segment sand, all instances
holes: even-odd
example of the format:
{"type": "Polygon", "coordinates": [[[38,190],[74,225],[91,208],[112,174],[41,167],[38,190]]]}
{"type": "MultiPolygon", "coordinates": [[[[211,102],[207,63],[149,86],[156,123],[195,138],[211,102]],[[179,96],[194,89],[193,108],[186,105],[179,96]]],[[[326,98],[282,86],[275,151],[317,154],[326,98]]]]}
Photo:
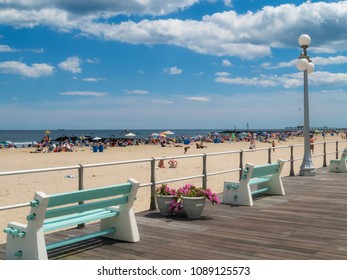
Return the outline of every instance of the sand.
{"type": "MultiPolygon", "coordinates": [[[[10,149],[0,149],[0,172],[68,166],[74,167],[81,165],[132,160],[166,157],[168,159],[164,161],[166,168],[158,168],[156,163],[155,175],[157,181],[190,176],[202,174],[202,157],[179,158],[177,168],[169,168],[167,163],[169,158],[175,156],[185,156],[183,147],[162,147],[158,145],[141,145],[125,147],[113,147],[105,149],[104,152],[93,153],[89,147],[77,147],[74,152],[48,153],[29,153],[35,149],[30,148],[10,149]]],[[[5,176],[0,176],[0,206],[5,206],[29,202],[33,197],[35,191],[42,191],[48,194],[60,192],[74,191],[78,189],[78,173],[76,168],[71,170],[55,171],[40,173],[5,176]]],[[[150,161],[102,167],[84,168],[84,188],[104,186],[126,182],[128,178],[134,178],[142,184],[150,183],[150,161]]],[[[256,150],[249,150],[249,142],[240,142],[236,143],[207,143],[207,149],[196,149],[195,143],[191,143],[187,155],[210,154],[228,151],[248,150],[244,154],[244,163],[263,164],[268,161],[268,149],[272,144],[256,142],[256,150]]],[[[294,144],[295,174],[298,174],[303,154],[303,138],[295,138],[280,143],[276,142],[276,150],[270,154],[273,163],[279,158],[290,160],[290,150],[287,146],[294,144]]],[[[239,167],[239,152],[226,154],[208,155],[207,160],[207,172],[210,173],[237,168],[239,167]]],[[[1,230],[6,227],[8,222],[12,221],[25,222],[25,218],[29,211],[28,207],[1,211],[0,220],[0,226],[1,230]]],[[[238,172],[208,176],[208,187],[218,193],[222,192],[224,180],[238,180],[238,172]]],[[[141,187],[134,208],[135,212],[149,210],[150,200],[150,187],[141,187]]],[[[322,167],[323,161],[323,139],[317,135],[315,144],[315,155],[312,162],[316,168],[322,167]]],[[[169,183],[170,186],[177,187],[189,182],[201,187],[202,178],[169,183]]],[[[344,141],[338,145],[340,150],[346,147],[346,140],[342,140],[340,136],[327,136],[325,141],[344,141]]],[[[327,143],[327,153],[336,151],[336,143],[327,143]]],[[[290,165],[286,162],[282,175],[288,177],[290,165]]],[[[0,243],[6,242],[6,234],[2,233],[0,237],[0,243]]],[[[327,162],[335,158],[335,154],[329,154],[327,162]]]]}

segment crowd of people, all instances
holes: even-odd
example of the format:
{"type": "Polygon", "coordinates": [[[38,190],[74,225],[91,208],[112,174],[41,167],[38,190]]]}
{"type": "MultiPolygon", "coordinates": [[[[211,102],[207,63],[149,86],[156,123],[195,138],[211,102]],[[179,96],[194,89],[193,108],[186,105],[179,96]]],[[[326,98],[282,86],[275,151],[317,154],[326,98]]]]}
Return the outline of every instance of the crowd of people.
{"type": "MultiPolygon", "coordinates": [[[[284,141],[289,137],[303,137],[303,131],[285,131],[283,132],[275,132],[271,133],[263,132],[256,133],[252,132],[245,132],[237,133],[233,132],[227,133],[220,133],[212,132],[205,136],[183,136],[162,135],[155,137],[150,137],[145,139],[135,138],[101,138],[97,139],[89,137],[72,137],[64,136],[53,140],[47,135],[39,142],[32,145],[35,149],[31,153],[46,152],[71,152],[76,151],[76,148],[83,147],[87,147],[93,150],[93,147],[102,145],[102,150],[111,147],[123,147],[146,144],[153,145],[159,145],[162,147],[183,147],[185,153],[187,153],[191,143],[195,144],[197,149],[202,149],[207,148],[207,143],[222,143],[245,142],[249,142],[249,149],[256,149],[256,143],[269,143],[274,151],[277,143],[284,141]]],[[[314,134],[321,134],[324,140],[326,135],[332,135],[337,133],[335,132],[311,132],[312,137],[310,141],[314,141],[314,134]]],[[[8,143],[5,148],[17,148],[14,144],[8,143]]],[[[347,133],[339,133],[343,139],[346,139],[347,133]]]]}

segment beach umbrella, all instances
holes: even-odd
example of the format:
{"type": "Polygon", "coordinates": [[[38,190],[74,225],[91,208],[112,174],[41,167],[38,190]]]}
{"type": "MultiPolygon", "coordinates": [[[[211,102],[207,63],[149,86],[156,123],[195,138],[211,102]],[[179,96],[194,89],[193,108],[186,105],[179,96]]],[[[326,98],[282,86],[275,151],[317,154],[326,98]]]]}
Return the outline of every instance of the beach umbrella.
{"type": "Polygon", "coordinates": [[[165,131],[161,133],[163,134],[170,135],[176,134],[174,132],[167,130],[169,131],[165,131]]]}
{"type": "Polygon", "coordinates": [[[137,136],[135,134],[130,132],[130,133],[125,134],[126,137],[132,137],[137,136]]]}
{"type": "Polygon", "coordinates": [[[100,137],[95,137],[91,140],[97,141],[103,139],[100,137]]]}

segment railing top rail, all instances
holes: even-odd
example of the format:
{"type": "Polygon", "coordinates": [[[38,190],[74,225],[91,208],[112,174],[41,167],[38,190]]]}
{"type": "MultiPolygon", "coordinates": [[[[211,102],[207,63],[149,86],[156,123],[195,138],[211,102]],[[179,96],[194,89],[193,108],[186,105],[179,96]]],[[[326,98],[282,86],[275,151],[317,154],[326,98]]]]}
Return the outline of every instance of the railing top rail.
{"type": "Polygon", "coordinates": [[[201,157],[205,155],[206,154],[193,154],[191,155],[172,156],[170,156],[156,157],[152,159],[159,160],[175,159],[184,158],[188,158],[201,157]]]}
{"type": "Polygon", "coordinates": [[[0,172],[0,176],[11,175],[27,174],[34,173],[47,172],[54,171],[58,171],[67,170],[76,169],[80,168],[80,165],[76,165],[72,166],[58,167],[46,168],[38,169],[24,170],[14,171],[0,172]]]}
{"type": "Polygon", "coordinates": [[[114,165],[117,165],[133,163],[149,162],[153,159],[151,158],[147,158],[147,159],[129,160],[123,161],[119,161],[103,163],[90,164],[80,165],[84,168],[99,167],[114,165]]]}

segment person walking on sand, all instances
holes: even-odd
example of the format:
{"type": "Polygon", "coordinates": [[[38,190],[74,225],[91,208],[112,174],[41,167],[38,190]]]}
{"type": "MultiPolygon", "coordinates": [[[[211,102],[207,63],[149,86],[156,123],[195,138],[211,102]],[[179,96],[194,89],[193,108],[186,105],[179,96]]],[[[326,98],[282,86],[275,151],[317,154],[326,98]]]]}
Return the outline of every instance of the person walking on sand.
{"type": "Polygon", "coordinates": [[[273,152],[275,152],[275,148],[276,144],[274,140],[273,139],[272,144],[273,152]]]}

